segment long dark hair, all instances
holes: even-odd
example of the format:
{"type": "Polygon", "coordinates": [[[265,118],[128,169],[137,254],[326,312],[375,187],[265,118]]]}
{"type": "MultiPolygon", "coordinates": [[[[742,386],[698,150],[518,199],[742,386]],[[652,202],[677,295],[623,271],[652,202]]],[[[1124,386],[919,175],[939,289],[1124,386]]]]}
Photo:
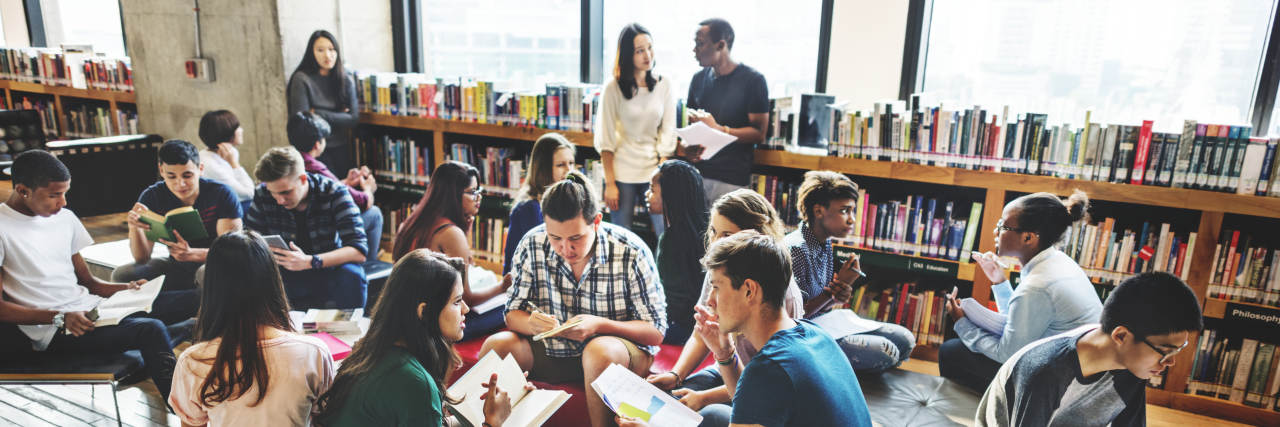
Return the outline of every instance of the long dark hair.
{"type": "Polygon", "coordinates": [[[288,313],[289,307],[277,263],[263,238],[255,231],[243,229],[228,232],[214,239],[208,252],[202,296],[195,326],[195,342],[204,342],[221,339],[216,355],[211,359],[196,360],[213,365],[200,388],[199,397],[206,406],[239,398],[256,384],[258,392],[254,406],[262,402],[269,388],[270,379],[268,365],[261,346],[260,328],[267,327],[293,332],[288,313]]]}
{"type": "Polygon", "coordinates": [[[395,346],[402,346],[427,370],[445,402],[455,404],[460,403],[446,394],[445,381],[450,369],[462,361],[453,344],[444,338],[438,320],[440,313],[450,301],[450,297],[458,280],[466,281],[466,263],[460,258],[452,258],[424,248],[409,253],[396,263],[371,313],[368,333],[354,345],[350,354],[343,362],[329,390],[317,399],[317,412],[313,420],[318,425],[322,425],[337,415],[353,392],[366,380],[395,346]],[[417,307],[423,303],[427,304],[419,319],[417,307]]]}
{"type": "Polygon", "coordinates": [[[702,275],[701,260],[706,250],[701,234],[708,226],[709,217],[702,177],[695,167],[683,160],[668,160],[658,166],[658,181],[661,188],[661,196],[667,228],[662,237],[662,244],[658,249],[658,263],[663,265],[674,264],[680,265],[679,270],[689,274],[685,277],[694,277],[702,275]]]}
{"type": "MultiPolygon", "coordinates": [[[[614,71],[614,76],[625,99],[631,99],[638,89],[638,84],[635,79],[635,65],[634,61],[635,39],[639,34],[651,35],[649,31],[638,23],[633,23],[624,27],[619,37],[619,42],[614,71]]],[[[648,90],[652,91],[657,82],[651,68],[645,74],[645,85],[648,90]]]]}
{"type": "Polygon", "coordinates": [[[1039,236],[1039,250],[1044,250],[1052,246],[1062,239],[1068,227],[1079,222],[1088,220],[1089,199],[1086,193],[1077,189],[1064,201],[1054,194],[1045,192],[1035,193],[1019,197],[1010,203],[1016,207],[1017,224],[1021,230],[1033,232],[1039,236]]]}
{"type": "Polygon", "coordinates": [[[555,154],[562,149],[570,149],[576,154],[576,147],[563,136],[557,133],[548,133],[538,138],[533,147],[531,153],[525,181],[512,208],[526,200],[538,201],[547,187],[554,183],[553,175],[554,161],[555,154]]]}
{"type": "Polygon", "coordinates": [[[435,233],[435,225],[440,218],[447,219],[466,233],[470,233],[470,220],[466,215],[459,201],[465,189],[469,186],[473,178],[479,183],[478,170],[473,166],[455,161],[447,161],[435,170],[421,200],[415,207],[394,239],[393,250],[393,259],[397,259],[427,243],[435,233]]]}
{"type": "MultiPolygon", "coordinates": [[[[345,105],[351,100],[347,99],[348,93],[346,85],[348,84],[343,63],[342,51],[335,36],[326,30],[316,30],[309,38],[304,56],[295,71],[295,75],[301,71],[310,75],[318,75],[320,68],[320,64],[316,59],[313,50],[315,44],[320,37],[328,39],[334,47],[337,57],[336,61],[331,73],[339,77],[339,105],[345,105]]],[[[289,84],[286,88],[286,99],[289,99],[292,83],[293,75],[291,75],[289,84]]]]}

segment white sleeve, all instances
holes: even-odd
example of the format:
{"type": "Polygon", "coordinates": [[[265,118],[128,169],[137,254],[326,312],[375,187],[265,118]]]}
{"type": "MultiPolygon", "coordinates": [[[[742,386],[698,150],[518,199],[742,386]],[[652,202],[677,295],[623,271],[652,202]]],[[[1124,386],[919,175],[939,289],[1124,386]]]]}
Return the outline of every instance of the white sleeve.
{"type": "Polygon", "coordinates": [[[675,98],[669,78],[664,78],[662,84],[664,87],[663,116],[660,123],[657,143],[658,153],[660,157],[666,157],[675,156],[677,145],[675,130],[676,125],[675,98]]]}
{"type": "Polygon", "coordinates": [[[94,240],[78,217],[68,211],[68,215],[73,228],[72,248],[72,255],[78,253],[85,248],[94,244],[94,240]]]}
{"type": "Polygon", "coordinates": [[[618,105],[621,93],[615,80],[606,84],[600,104],[600,115],[594,135],[594,145],[598,152],[602,153],[606,151],[616,152],[617,144],[617,135],[618,105]]]}

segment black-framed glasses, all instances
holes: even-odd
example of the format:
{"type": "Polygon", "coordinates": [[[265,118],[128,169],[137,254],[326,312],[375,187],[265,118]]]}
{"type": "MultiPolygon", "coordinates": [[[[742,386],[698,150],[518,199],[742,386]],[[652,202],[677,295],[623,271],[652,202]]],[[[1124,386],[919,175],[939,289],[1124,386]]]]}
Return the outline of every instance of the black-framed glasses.
{"type": "Polygon", "coordinates": [[[1161,350],[1161,349],[1147,341],[1146,336],[1139,339],[1145,344],[1162,356],[1159,363],[1164,364],[1179,353],[1188,345],[1189,341],[1185,341],[1182,345],[1175,349],[1166,352],[1161,350]]]}
{"type": "Polygon", "coordinates": [[[1019,232],[1031,232],[1030,230],[1026,230],[1010,227],[1004,226],[1004,220],[1002,217],[997,223],[993,231],[998,234],[1001,230],[1005,230],[1019,232]]]}
{"type": "Polygon", "coordinates": [[[471,189],[469,190],[463,190],[463,194],[469,196],[474,199],[478,199],[482,197],[482,192],[478,189],[471,189]]]}

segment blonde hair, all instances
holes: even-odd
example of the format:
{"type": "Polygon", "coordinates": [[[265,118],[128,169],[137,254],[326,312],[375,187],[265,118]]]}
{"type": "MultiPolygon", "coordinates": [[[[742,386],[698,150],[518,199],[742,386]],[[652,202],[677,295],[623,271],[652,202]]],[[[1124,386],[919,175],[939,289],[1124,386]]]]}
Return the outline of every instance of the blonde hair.
{"type": "Polygon", "coordinates": [[[304,162],[300,153],[293,147],[274,147],[264,154],[256,166],[255,177],[261,182],[270,182],[289,177],[295,177],[305,172],[304,162]]]}
{"type": "MultiPolygon", "coordinates": [[[[755,230],[780,242],[787,233],[774,207],[761,195],[749,189],[738,189],[722,196],[714,202],[711,211],[716,213],[728,220],[742,230],[755,230]]],[[[716,239],[709,222],[706,237],[708,244],[716,239]]]]}

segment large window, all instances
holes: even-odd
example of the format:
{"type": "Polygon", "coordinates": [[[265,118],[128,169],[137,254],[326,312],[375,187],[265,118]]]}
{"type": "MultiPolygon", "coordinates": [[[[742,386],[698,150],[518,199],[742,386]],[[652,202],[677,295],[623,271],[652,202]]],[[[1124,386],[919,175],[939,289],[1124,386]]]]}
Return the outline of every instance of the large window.
{"type": "Polygon", "coordinates": [[[92,45],[95,52],[114,57],[122,57],[126,55],[120,9],[118,1],[100,0],[59,0],[55,2],[45,2],[45,21],[50,34],[46,34],[52,48],[62,44],[92,45]],[[61,34],[52,34],[59,29],[61,34]]]}
{"type": "Polygon", "coordinates": [[[580,0],[430,0],[423,2],[423,34],[427,41],[430,74],[435,77],[470,77],[493,82],[498,90],[540,90],[548,82],[580,82],[580,0]]]}
{"type": "Polygon", "coordinates": [[[1012,111],[1049,113],[1055,122],[1081,123],[1087,110],[1094,112],[1091,121],[1118,124],[1140,124],[1142,119],[1155,120],[1158,130],[1181,130],[1181,119],[1234,124],[1248,124],[1276,2],[1272,0],[1221,0],[1210,2],[1195,0],[934,0],[924,60],[923,89],[934,100],[960,109],[975,105],[997,108],[1008,104],[1012,111]]]}
{"type": "Polygon", "coordinates": [[[759,70],[768,80],[770,96],[781,96],[814,91],[815,85],[822,0],[709,0],[692,2],[685,0],[657,0],[645,1],[605,0],[604,6],[602,82],[612,79],[619,34],[624,25],[634,22],[639,23],[653,34],[656,64],[655,72],[672,79],[678,98],[686,98],[692,75],[701,69],[693,55],[694,37],[702,20],[714,17],[726,19],[734,27],[735,39],[732,54],[734,59],[759,70]]]}

